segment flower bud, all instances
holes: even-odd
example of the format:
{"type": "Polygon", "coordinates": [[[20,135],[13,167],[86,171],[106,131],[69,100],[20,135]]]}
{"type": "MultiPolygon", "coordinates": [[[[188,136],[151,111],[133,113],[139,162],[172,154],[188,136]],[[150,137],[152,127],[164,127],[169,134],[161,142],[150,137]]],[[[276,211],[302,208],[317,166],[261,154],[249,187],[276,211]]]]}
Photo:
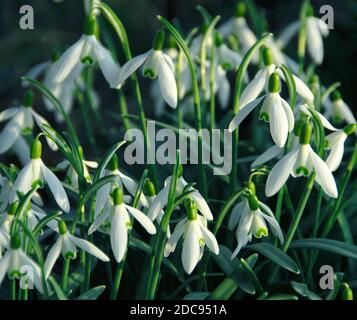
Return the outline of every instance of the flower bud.
{"type": "Polygon", "coordinates": [[[37,137],[33,140],[31,147],[30,154],[31,159],[37,159],[41,158],[42,152],[42,144],[37,137]]]}
{"type": "Polygon", "coordinates": [[[334,90],[331,94],[331,100],[334,101],[340,100],[342,96],[341,95],[340,91],[338,90],[334,90]]]}
{"type": "Polygon", "coordinates": [[[33,94],[32,90],[28,89],[30,90],[26,90],[24,97],[23,104],[23,106],[27,107],[31,107],[33,103],[33,94]]]}
{"type": "Polygon", "coordinates": [[[154,185],[150,179],[146,179],[143,189],[144,196],[145,195],[151,197],[156,195],[155,185],[154,187],[154,185]]]}
{"type": "Polygon", "coordinates": [[[63,235],[67,233],[67,226],[64,220],[60,220],[58,224],[59,231],[60,235],[63,235]]]}
{"type": "Polygon", "coordinates": [[[350,135],[355,132],[357,128],[357,124],[355,122],[354,124],[350,124],[346,126],[343,130],[346,134],[346,135],[350,135]]]}
{"type": "Polygon", "coordinates": [[[114,205],[121,205],[123,202],[123,189],[121,188],[115,188],[112,193],[112,197],[113,199],[114,205]]]}
{"type": "Polygon", "coordinates": [[[11,249],[16,250],[20,248],[21,246],[21,239],[19,233],[16,233],[12,235],[10,243],[11,249]]]}
{"type": "Polygon", "coordinates": [[[197,210],[198,210],[196,202],[190,198],[186,198],[184,204],[185,208],[187,212],[188,221],[189,220],[196,220],[197,218],[197,210]]]}
{"type": "Polygon", "coordinates": [[[107,166],[107,169],[111,171],[114,171],[118,169],[118,158],[116,154],[114,154],[110,160],[107,166]]]}
{"type": "Polygon", "coordinates": [[[251,211],[255,211],[259,209],[259,201],[256,195],[250,195],[248,198],[249,206],[251,211]]]}
{"type": "Polygon", "coordinates": [[[262,50],[263,61],[265,66],[268,66],[273,64],[273,58],[271,49],[267,47],[264,47],[262,50]]]}
{"type": "Polygon", "coordinates": [[[244,3],[240,2],[236,4],[235,12],[236,16],[237,17],[244,17],[246,13],[246,5],[244,3]]]}
{"type": "Polygon", "coordinates": [[[303,126],[300,133],[300,141],[299,139],[300,144],[309,144],[311,139],[312,131],[312,125],[308,122],[306,122],[303,126]]]}
{"type": "Polygon", "coordinates": [[[165,34],[163,30],[161,28],[158,32],[157,30],[153,43],[153,49],[159,51],[161,51],[163,48],[165,38],[165,34]]]}
{"type": "Polygon", "coordinates": [[[268,84],[269,92],[272,93],[276,93],[280,92],[280,78],[277,72],[274,72],[270,75],[269,80],[269,86],[268,84]]]}
{"type": "Polygon", "coordinates": [[[342,298],[344,300],[353,300],[353,292],[348,283],[343,283],[343,287],[342,298]]]}
{"type": "Polygon", "coordinates": [[[8,212],[8,215],[15,215],[18,205],[18,202],[13,202],[9,207],[7,214],[8,212]]]}

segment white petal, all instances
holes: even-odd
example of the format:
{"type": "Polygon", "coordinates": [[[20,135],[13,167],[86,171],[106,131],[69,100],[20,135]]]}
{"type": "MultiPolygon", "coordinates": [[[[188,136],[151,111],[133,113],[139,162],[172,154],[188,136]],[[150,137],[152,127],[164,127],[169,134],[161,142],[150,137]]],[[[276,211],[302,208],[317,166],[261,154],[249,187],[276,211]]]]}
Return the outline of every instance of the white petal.
{"type": "Polygon", "coordinates": [[[324,51],[322,37],[319,28],[318,24],[314,18],[315,17],[308,17],[306,21],[307,25],[306,27],[307,33],[307,46],[309,53],[315,64],[319,65],[322,63],[323,59],[324,51]]]}
{"type": "Polygon", "coordinates": [[[237,256],[237,255],[240,251],[248,242],[250,238],[249,234],[254,216],[250,211],[249,207],[246,207],[244,212],[243,210],[240,220],[239,225],[236,232],[237,244],[238,242],[237,246],[232,255],[231,258],[232,259],[237,256]]]}
{"type": "Polygon", "coordinates": [[[13,117],[19,112],[19,108],[17,107],[11,107],[13,108],[9,108],[1,112],[0,113],[0,122],[5,121],[13,117]]]}
{"type": "Polygon", "coordinates": [[[337,129],[320,113],[321,112],[315,111],[321,122],[323,126],[324,127],[329,130],[334,131],[338,130],[337,129]]]}
{"type": "Polygon", "coordinates": [[[100,249],[90,242],[86,240],[78,238],[78,237],[71,235],[69,235],[70,238],[73,243],[78,247],[90,254],[96,257],[100,260],[104,262],[109,262],[110,260],[108,256],[102,251],[100,249]]]}
{"type": "Polygon", "coordinates": [[[70,206],[68,198],[66,193],[61,183],[52,171],[50,171],[42,162],[42,165],[41,165],[44,178],[46,181],[55,199],[55,200],[59,206],[63,211],[68,213],[70,210],[70,206]]]}
{"type": "Polygon", "coordinates": [[[0,154],[2,154],[6,152],[16,141],[19,137],[21,132],[21,128],[18,120],[18,116],[7,123],[3,130],[0,134],[0,154]]]}
{"type": "MultiPolygon", "coordinates": [[[[32,110],[32,114],[35,120],[37,125],[40,126],[40,124],[46,124],[50,126],[47,120],[41,116],[36,112],[32,110]]],[[[58,146],[49,138],[46,135],[46,140],[49,146],[53,151],[57,151],[58,150],[58,146]]]]}
{"type": "Polygon", "coordinates": [[[34,279],[33,277],[33,282],[38,291],[40,291],[40,293],[43,293],[43,285],[41,275],[41,270],[39,266],[29,257],[20,249],[19,253],[20,257],[20,262],[21,266],[28,266],[32,267],[34,279]]]}
{"type": "Polygon", "coordinates": [[[288,131],[291,132],[292,132],[293,128],[294,128],[294,124],[295,120],[294,119],[294,115],[290,106],[282,97],[280,100],[283,108],[284,108],[285,113],[288,121],[288,131]]]}
{"type": "Polygon", "coordinates": [[[8,251],[0,260],[0,286],[7,272],[9,265],[11,257],[11,251],[8,251]]]}
{"type": "Polygon", "coordinates": [[[88,231],[88,235],[92,234],[94,232],[108,219],[110,213],[109,209],[107,212],[104,212],[97,216],[94,221],[92,225],[90,227],[88,231]]]}
{"type": "Polygon", "coordinates": [[[274,166],[267,179],[266,187],[265,192],[267,197],[272,196],[278,192],[285,183],[289,176],[295,164],[299,151],[299,149],[292,151],[286,155],[274,166]]]}
{"type": "Polygon", "coordinates": [[[17,140],[15,142],[13,146],[13,149],[16,154],[18,157],[22,165],[24,165],[30,162],[30,149],[25,140],[22,136],[19,136],[17,140]]]}
{"type": "Polygon", "coordinates": [[[89,167],[89,168],[96,169],[98,167],[98,163],[95,161],[90,161],[87,160],[83,161],[85,165],[89,167]]]}
{"type": "Polygon", "coordinates": [[[215,254],[219,254],[219,246],[217,241],[213,233],[205,227],[201,225],[200,227],[205,243],[210,250],[215,254]]]}
{"type": "Polygon", "coordinates": [[[121,67],[115,82],[113,86],[118,89],[122,86],[126,79],[130,77],[145,61],[150,51],[149,51],[145,53],[137,56],[133,58],[127,62],[121,67]]]}
{"type": "Polygon", "coordinates": [[[240,124],[249,114],[265,97],[266,96],[263,96],[249,103],[242,109],[236,114],[230,123],[228,128],[229,132],[233,132],[240,124]]]}
{"type": "Polygon", "coordinates": [[[326,160],[326,163],[329,168],[331,172],[334,172],[340,165],[342,161],[344,152],[344,145],[343,143],[339,143],[332,148],[326,160]]]}
{"type": "Polygon", "coordinates": [[[218,79],[217,78],[218,84],[218,96],[220,104],[222,108],[222,109],[226,109],[228,106],[230,95],[230,84],[226,76],[226,72],[223,76],[218,79]]]}
{"type": "MultiPolygon", "coordinates": [[[[283,109],[281,99],[278,94],[270,94],[271,100],[266,102],[270,105],[269,112],[269,116],[270,130],[273,141],[280,147],[284,146],[288,136],[288,121],[287,116],[283,109]]],[[[269,99],[269,97],[266,98],[269,99]]]]}
{"type": "Polygon", "coordinates": [[[231,212],[230,217],[228,223],[228,228],[231,230],[233,230],[238,224],[240,218],[245,206],[247,205],[247,203],[246,199],[244,199],[234,206],[231,212]]]}
{"type": "Polygon", "coordinates": [[[268,68],[264,68],[264,69],[259,70],[253,79],[246,87],[243,91],[240,100],[241,109],[242,109],[249,103],[255,100],[263,90],[266,84],[270,73],[268,68]]]}
{"type": "Polygon", "coordinates": [[[67,49],[56,63],[52,66],[50,76],[53,82],[61,82],[66,79],[76,66],[77,64],[81,63],[80,58],[81,60],[81,56],[86,40],[87,36],[83,35],[77,42],[67,49]]]}
{"type": "Polygon", "coordinates": [[[62,243],[62,238],[63,237],[59,236],[55,243],[49,251],[46,259],[44,268],[45,270],[45,275],[46,279],[48,278],[51,273],[52,270],[54,265],[61,253],[62,243]]]}
{"type": "Polygon", "coordinates": [[[181,257],[184,269],[187,274],[191,274],[191,273],[199,261],[200,253],[199,239],[197,237],[197,227],[195,222],[188,222],[185,233],[184,238],[182,253],[181,257]]]}
{"type": "Polygon", "coordinates": [[[95,204],[95,217],[97,217],[104,207],[107,201],[110,197],[111,185],[112,184],[108,183],[104,185],[103,185],[97,192],[95,204]]]}
{"type": "Polygon", "coordinates": [[[159,192],[151,205],[148,211],[148,217],[153,221],[155,220],[158,215],[167,203],[168,199],[169,189],[170,185],[167,185],[159,192]]]}
{"type": "Polygon", "coordinates": [[[337,198],[338,197],[338,193],[335,181],[333,176],[329,168],[325,162],[314,152],[310,146],[309,145],[310,151],[310,156],[313,166],[315,170],[317,179],[318,179],[318,183],[319,183],[326,194],[333,198],[337,198]]]}
{"type": "Polygon", "coordinates": [[[150,219],[143,213],[139,210],[130,206],[126,205],[125,206],[126,208],[130,213],[146,230],[149,234],[154,234],[156,233],[156,229],[154,225],[150,219]]]}
{"type": "Polygon", "coordinates": [[[352,112],[349,107],[344,101],[340,99],[338,105],[339,108],[341,108],[340,112],[342,113],[343,117],[347,123],[352,124],[357,122],[352,112]]]}
{"type": "Polygon", "coordinates": [[[158,68],[158,79],[160,87],[161,92],[164,100],[167,102],[170,107],[175,108],[176,108],[177,104],[177,88],[176,83],[175,76],[169,65],[167,63],[164,58],[161,58],[160,64],[158,68]]]}
{"type": "Polygon", "coordinates": [[[128,239],[128,229],[127,224],[129,219],[128,219],[127,214],[123,209],[125,210],[125,207],[121,207],[120,212],[116,212],[113,216],[111,224],[110,239],[112,250],[115,258],[118,263],[122,260],[125,254],[127,249],[128,239]]]}
{"type": "Polygon", "coordinates": [[[193,191],[195,192],[191,192],[189,196],[194,200],[197,204],[198,209],[204,217],[208,220],[213,220],[213,216],[211,211],[206,201],[203,197],[198,191],[193,191]]]}
{"type": "Polygon", "coordinates": [[[258,157],[257,158],[251,165],[252,168],[263,164],[267,162],[276,157],[282,153],[284,149],[279,147],[276,145],[275,145],[271,147],[258,157]]]}
{"type": "Polygon", "coordinates": [[[170,255],[175,249],[179,240],[181,237],[185,229],[185,225],[187,221],[187,219],[185,218],[179,222],[176,226],[173,233],[172,234],[166,243],[164,252],[164,256],[166,257],[170,255]]]}
{"type": "Polygon", "coordinates": [[[314,96],[312,92],[309,88],[301,79],[294,75],[293,74],[293,78],[295,82],[296,88],[297,93],[304,99],[309,103],[312,103],[314,100],[314,96]]]}
{"type": "Polygon", "coordinates": [[[114,60],[109,50],[107,49],[95,38],[95,41],[93,42],[94,46],[94,51],[95,57],[106,80],[112,88],[113,86],[114,88],[114,83],[119,72],[119,68],[117,64],[114,60]]]}
{"type": "MultiPolygon", "coordinates": [[[[38,79],[43,72],[49,67],[50,63],[51,62],[47,61],[38,64],[31,68],[25,75],[25,77],[33,79],[38,79]]],[[[27,87],[29,86],[27,82],[25,81],[21,84],[25,87],[27,87]]]]}
{"type": "Polygon", "coordinates": [[[17,177],[14,184],[14,189],[19,191],[23,193],[27,193],[31,188],[32,184],[36,178],[35,176],[40,169],[38,162],[33,160],[25,166],[20,172],[17,177]]]}
{"type": "Polygon", "coordinates": [[[259,210],[259,212],[263,217],[269,224],[273,232],[278,238],[281,244],[283,243],[284,239],[281,228],[274,215],[270,208],[268,206],[261,202],[259,202],[259,206],[267,213],[265,213],[259,210]]]}

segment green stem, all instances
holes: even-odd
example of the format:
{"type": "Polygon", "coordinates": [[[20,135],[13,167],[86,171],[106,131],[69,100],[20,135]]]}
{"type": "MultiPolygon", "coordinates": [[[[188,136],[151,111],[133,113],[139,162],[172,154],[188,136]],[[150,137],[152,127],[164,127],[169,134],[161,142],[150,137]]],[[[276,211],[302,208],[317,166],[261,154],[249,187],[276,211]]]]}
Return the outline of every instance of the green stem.
{"type": "Polygon", "coordinates": [[[160,227],[156,236],[149,263],[149,269],[148,278],[145,297],[150,300],[154,299],[155,297],[159,281],[161,265],[163,259],[164,253],[164,247],[165,249],[167,231],[172,213],[175,207],[175,201],[176,189],[179,171],[180,156],[180,152],[181,151],[177,150],[176,159],[176,163],[172,177],[170,186],[169,191],[168,200],[164,215],[160,224],[160,227]]]}
{"type": "Polygon", "coordinates": [[[16,300],[16,280],[15,278],[13,279],[9,279],[9,296],[10,300],[16,300]]]}
{"type": "Polygon", "coordinates": [[[211,65],[210,72],[209,84],[210,96],[210,127],[211,133],[215,126],[216,120],[215,118],[216,110],[215,96],[214,89],[216,73],[216,61],[215,63],[216,57],[215,59],[216,46],[212,44],[211,48],[210,59],[210,67],[211,65]]]}
{"type": "Polygon", "coordinates": [[[70,258],[65,258],[65,260],[63,264],[62,278],[61,283],[62,290],[65,292],[67,291],[68,279],[69,270],[70,264],[70,258]]]}
{"type": "Polygon", "coordinates": [[[177,80],[178,102],[176,113],[177,113],[177,125],[178,129],[184,128],[183,127],[183,114],[180,102],[179,100],[180,96],[182,79],[182,74],[181,76],[182,71],[183,57],[184,59],[183,52],[180,50],[179,49],[178,55],[176,69],[177,76],[177,80]]]}
{"type": "Polygon", "coordinates": [[[115,277],[110,296],[111,301],[112,300],[116,300],[117,298],[118,293],[123,272],[126,258],[126,254],[123,259],[117,266],[115,277]]]}

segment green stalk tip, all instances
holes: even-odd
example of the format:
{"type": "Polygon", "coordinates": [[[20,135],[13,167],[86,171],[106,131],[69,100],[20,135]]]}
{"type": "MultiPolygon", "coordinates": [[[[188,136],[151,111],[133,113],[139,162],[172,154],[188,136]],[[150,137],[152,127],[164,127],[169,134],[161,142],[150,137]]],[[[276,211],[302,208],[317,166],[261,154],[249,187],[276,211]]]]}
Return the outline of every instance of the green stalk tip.
{"type": "Polygon", "coordinates": [[[311,122],[306,122],[303,126],[300,133],[300,144],[305,144],[305,145],[310,143],[312,132],[313,127],[312,126],[310,123],[311,122]]]}
{"type": "Polygon", "coordinates": [[[331,100],[334,101],[340,100],[342,97],[340,91],[336,89],[337,90],[334,90],[331,94],[331,100]]]}
{"type": "Polygon", "coordinates": [[[67,226],[64,220],[60,220],[58,224],[59,230],[60,235],[63,235],[67,233],[67,226]]]}
{"type": "Polygon", "coordinates": [[[113,171],[117,170],[118,168],[118,158],[116,154],[114,154],[110,160],[107,166],[108,170],[113,171]]]}
{"type": "Polygon", "coordinates": [[[153,49],[159,51],[161,51],[163,48],[165,37],[165,33],[163,29],[160,29],[160,30],[156,32],[153,43],[153,49]]]}
{"type": "Polygon", "coordinates": [[[18,202],[13,202],[9,207],[8,211],[8,215],[15,215],[18,205],[18,202]]]}
{"type": "Polygon", "coordinates": [[[246,5],[242,2],[238,2],[236,5],[235,11],[236,17],[244,17],[246,13],[246,5]]]}
{"type": "Polygon", "coordinates": [[[188,221],[189,220],[196,220],[197,218],[197,210],[198,210],[196,202],[192,199],[190,198],[186,198],[184,204],[187,214],[188,221]]]}
{"type": "Polygon", "coordinates": [[[84,34],[87,35],[94,35],[96,31],[96,19],[95,15],[90,15],[88,16],[87,16],[84,29],[84,34]]]}
{"type": "Polygon", "coordinates": [[[350,124],[346,126],[343,130],[346,134],[346,135],[350,135],[355,132],[357,128],[357,124],[355,122],[354,124],[350,124]]]}
{"type": "Polygon", "coordinates": [[[143,190],[144,195],[151,197],[156,195],[156,192],[155,187],[153,183],[150,179],[147,178],[144,185],[143,190]]]}
{"type": "Polygon", "coordinates": [[[259,203],[258,199],[256,195],[250,195],[248,198],[248,199],[250,210],[255,211],[259,209],[259,203]]]}
{"type": "Polygon", "coordinates": [[[121,188],[115,188],[113,191],[112,196],[114,204],[115,205],[119,205],[123,203],[123,189],[121,188]]]}
{"type": "Polygon", "coordinates": [[[32,90],[28,89],[28,91],[27,89],[24,95],[23,105],[26,107],[31,107],[33,103],[33,94],[32,90]]]}
{"type": "Polygon", "coordinates": [[[267,47],[264,47],[262,52],[264,64],[266,66],[272,65],[273,63],[273,58],[271,49],[267,47]]]}
{"type": "Polygon", "coordinates": [[[278,73],[277,72],[273,72],[270,76],[269,79],[269,83],[268,88],[269,86],[269,92],[273,93],[277,93],[280,92],[280,78],[278,73]]]}
{"type": "Polygon", "coordinates": [[[21,246],[21,239],[19,233],[16,233],[12,235],[11,240],[11,244],[10,242],[11,249],[16,250],[20,248],[21,246]]]}
{"type": "Polygon", "coordinates": [[[37,137],[33,140],[31,147],[30,154],[31,159],[37,159],[41,158],[42,152],[42,144],[37,137]]]}

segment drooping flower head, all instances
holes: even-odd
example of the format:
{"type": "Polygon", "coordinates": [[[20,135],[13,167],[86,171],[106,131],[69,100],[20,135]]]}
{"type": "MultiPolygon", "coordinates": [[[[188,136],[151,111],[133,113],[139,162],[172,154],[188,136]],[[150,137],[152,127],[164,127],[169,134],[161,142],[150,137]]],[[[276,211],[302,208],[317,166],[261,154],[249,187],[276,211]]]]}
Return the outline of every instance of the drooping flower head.
{"type": "Polygon", "coordinates": [[[194,269],[203,256],[204,248],[206,245],[210,250],[210,251],[217,255],[219,252],[219,247],[216,239],[212,232],[208,230],[206,218],[198,214],[197,203],[190,198],[187,198],[185,202],[185,206],[187,213],[187,217],[181,220],[176,226],[173,233],[166,243],[164,253],[165,257],[169,256],[175,249],[180,238],[183,237],[183,245],[181,257],[183,267],[186,273],[191,274],[194,269]]]}

